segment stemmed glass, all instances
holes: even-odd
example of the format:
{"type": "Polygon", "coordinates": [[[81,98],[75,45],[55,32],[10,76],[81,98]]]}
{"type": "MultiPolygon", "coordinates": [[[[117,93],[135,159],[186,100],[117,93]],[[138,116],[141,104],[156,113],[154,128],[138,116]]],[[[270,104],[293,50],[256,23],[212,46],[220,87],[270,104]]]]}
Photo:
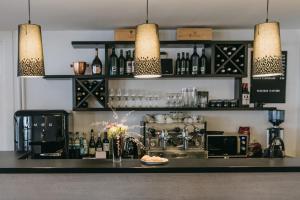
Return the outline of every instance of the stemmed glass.
{"type": "Polygon", "coordinates": [[[109,103],[112,108],[113,108],[117,105],[114,104],[116,104],[115,99],[115,90],[112,88],[110,88],[109,91],[109,103]]]}

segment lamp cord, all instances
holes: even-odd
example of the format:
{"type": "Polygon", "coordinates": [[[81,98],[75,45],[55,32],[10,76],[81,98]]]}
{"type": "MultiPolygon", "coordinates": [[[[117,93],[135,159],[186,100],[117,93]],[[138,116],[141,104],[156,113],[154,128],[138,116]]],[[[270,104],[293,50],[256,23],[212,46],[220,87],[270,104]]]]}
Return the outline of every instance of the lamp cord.
{"type": "Polygon", "coordinates": [[[267,0],[267,11],[266,22],[269,22],[269,0],[267,0]]]}
{"type": "Polygon", "coordinates": [[[149,6],[148,3],[149,5],[148,1],[149,0],[147,0],[146,11],[146,22],[148,25],[149,10],[148,12],[149,7],[148,9],[149,6]]]}
{"type": "Polygon", "coordinates": [[[29,16],[28,21],[29,25],[31,22],[31,13],[30,4],[30,0],[28,0],[28,18],[29,16]]]}

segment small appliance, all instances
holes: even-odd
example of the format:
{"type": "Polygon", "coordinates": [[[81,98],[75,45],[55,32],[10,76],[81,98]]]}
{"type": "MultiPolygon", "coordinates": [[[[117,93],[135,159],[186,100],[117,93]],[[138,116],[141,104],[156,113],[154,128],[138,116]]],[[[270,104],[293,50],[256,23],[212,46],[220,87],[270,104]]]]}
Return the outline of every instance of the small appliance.
{"type": "Polygon", "coordinates": [[[15,134],[15,151],[22,153],[28,157],[33,159],[52,158],[67,158],[68,154],[68,113],[63,110],[22,110],[16,112],[14,116],[15,134]]]}
{"type": "Polygon", "coordinates": [[[270,123],[272,123],[273,127],[268,128],[267,131],[267,149],[272,143],[272,141],[276,138],[280,138],[282,141],[284,138],[284,129],[279,126],[280,124],[284,122],[285,115],[285,111],[283,110],[273,110],[268,112],[268,118],[270,123]]]}

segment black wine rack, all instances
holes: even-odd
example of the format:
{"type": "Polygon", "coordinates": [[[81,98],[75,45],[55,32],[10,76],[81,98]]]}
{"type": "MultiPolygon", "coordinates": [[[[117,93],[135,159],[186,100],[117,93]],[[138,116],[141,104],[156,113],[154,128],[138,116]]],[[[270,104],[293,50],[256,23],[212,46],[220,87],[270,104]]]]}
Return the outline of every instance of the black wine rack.
{"type": "Polygon", "coordinates": [[[225,43],[223,44],[216,44],[215,47],[214,62],[215,60],[215,74],[223,74],[242,75],[247,74],[247,47],[244,43],[240,44],[229,43],[225,43]]]}
{"type": "Polygon", "coordinates": [[[104,78],[74,78],[73,81],[73,108],[74,110],[80,108],[88,109],[89,108],[105,108],[107,103],[106,100],[107,100],[106,95],[107,84],[104,78]]]}

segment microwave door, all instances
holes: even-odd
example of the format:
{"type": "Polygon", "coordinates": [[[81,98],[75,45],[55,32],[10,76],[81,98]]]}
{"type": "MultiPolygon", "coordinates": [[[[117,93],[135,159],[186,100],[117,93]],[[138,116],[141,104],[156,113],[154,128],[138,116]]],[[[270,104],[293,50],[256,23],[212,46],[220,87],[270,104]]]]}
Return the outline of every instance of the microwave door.
{"type": "Polygon", "coordinates": [[[232,155],[236,155],[237,153],[237,148],[236,150],[238,143],[237,145],[238,141],[236,136],[226,136],[228,137],[224,137],[224,156],[225,154],[230,156],[232,155]]]}

